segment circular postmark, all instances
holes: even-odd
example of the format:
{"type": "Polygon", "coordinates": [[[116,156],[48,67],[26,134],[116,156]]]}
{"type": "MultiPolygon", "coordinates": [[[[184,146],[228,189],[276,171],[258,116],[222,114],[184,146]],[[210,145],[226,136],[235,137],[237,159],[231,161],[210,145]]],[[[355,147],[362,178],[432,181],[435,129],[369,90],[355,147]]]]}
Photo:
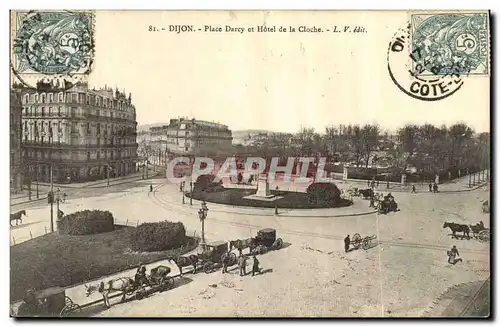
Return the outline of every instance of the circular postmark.
{"type": "Polygon", "coordinates": [[[14,71],[18,74],[69,75],[90,73],[94,53],[93,28],[92,14],[85,12],[53,11],[41,12],[16,13],[16,28],[13,46],[14,71]]]}
{"type": "Polygon", "coordinates": [[[451,70],[445,70],[438,60],[432,61],[424,56],[424,49],[418,45],[414,47],[410,40],[410,25],[405,29],[398,29],[389,45],[387,57],[387,62],[389,75],[394,84],[403,92],[413,98],[424,101],[435,101],[444,99],[450,96],[459,90],[463,84],[463,81],[460,74],[460,70],[454,68],[451,70]]]}

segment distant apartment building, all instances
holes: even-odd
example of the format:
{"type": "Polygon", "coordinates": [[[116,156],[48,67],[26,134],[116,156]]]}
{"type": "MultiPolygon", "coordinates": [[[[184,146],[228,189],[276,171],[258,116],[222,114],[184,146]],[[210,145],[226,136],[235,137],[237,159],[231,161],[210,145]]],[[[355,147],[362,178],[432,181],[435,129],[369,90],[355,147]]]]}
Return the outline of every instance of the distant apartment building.
{"type": "Polygon", "coordinates": [[[22,190],[23,177],[22,154],[21,148],[22,122],[22,112],[21,93],[15,90],[11,90],[10,93],[10,189],[11,193],[16,193],[22,190]]]}
{"type": "Polygon", "coordinates": [[[90,89],[86,83],[78,83],[64,92],[59,89],[47,87],[43,89],[24,89],[22,95],[22,142],[24,165],[31,180],[50,181],[51,169],[54,182],[69,182],[94,180],[126,175],[136,171],[138,145],[136,139],[136,111],[131,99],[130,93],[127,98],[126,93],[106,87],[101,89],[90,89]]]}
{"type": "Polygon", "coordinates": [[[184,118],[176,118],[170,120],[169,125],[150,128],[150,143],[152,147],[168,153],[170,155],[184,155],[188,156],[195,155],[214,155],[219,151],[229,150],[232,146],[232,133],[228,126],[218,123],[200,120],[184,118]]]}

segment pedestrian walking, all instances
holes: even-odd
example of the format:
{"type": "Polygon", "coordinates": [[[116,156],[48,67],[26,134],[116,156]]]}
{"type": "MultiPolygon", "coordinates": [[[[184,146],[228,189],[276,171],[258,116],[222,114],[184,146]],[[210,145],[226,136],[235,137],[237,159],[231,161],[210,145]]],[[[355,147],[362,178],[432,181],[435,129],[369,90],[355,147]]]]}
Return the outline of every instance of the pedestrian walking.
{"type": "Polygon", "coordinates": [[[350,242],[350,235],[347,235],[345,239],[344,240],[344,247],[346,254],[349,250],[350,242]]]}
{"type": "Polygon", "coordinates": [[[259,263],[260,263],[256,256],[257,255],[253,255],[253,263],[252,272],[252,276],[255,276],[256,273],[260,273],[259,263]]]}
{"type": "Polygon", "coordinates": [[[149,191],[150,193],[153,192],[153,188],[152,184],[150,184],[149,191]]]}
{"type": "Polygon", "coordinates": [[[391,188],[390,187],[390,184],[388,180],[387,182],[387,189],[391,188]]]}
{"type": "Polygon", "coordinates": [[[412,192],[410,193],[416,193],[416,188],[414,184],[412,186],[412,192]]]}
{"type": "Polygon", "coordinates": [[[432,192],[433,190],[433,186],[431,182],[430,182],[428,186],[429,186],[429,192],[432,192]]]}
{"type": "Polygon", "coordinates": [[[240,276],[245,276],[246,274],[246,257],[242,255],[241,255],[238,260],[238,263],[240,271],[240,276]]]}
{"type": "Polygon", "coordinates": [[[460,256],[458,250],[455,245],[454,245],[451,250],[447,251],[448,259],[448,263],[455,265],[456,263],[464,261],[460,258],[457,259],[456,257],[460,256]]]}

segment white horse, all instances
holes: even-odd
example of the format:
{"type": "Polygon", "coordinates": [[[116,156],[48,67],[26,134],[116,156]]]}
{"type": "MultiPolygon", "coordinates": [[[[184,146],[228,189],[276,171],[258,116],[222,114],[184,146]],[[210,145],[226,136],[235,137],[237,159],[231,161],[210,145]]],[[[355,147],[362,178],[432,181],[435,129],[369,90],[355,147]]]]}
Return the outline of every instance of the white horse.
{"type": "Polygon", "coordinates": [[[99,286],[95,285],[85,285],[86,291],[86,295],[87,297],[97,291],[103,295],[104,305],[108,308],[110,307],[109,298],[109,294],[118,292],[122,292],[122,297],[121,301],[124,302],[126,294],[134,289],[134,280],[130,278],[126,277],[116,278],[105,283],[102,281],[99,286]]]}

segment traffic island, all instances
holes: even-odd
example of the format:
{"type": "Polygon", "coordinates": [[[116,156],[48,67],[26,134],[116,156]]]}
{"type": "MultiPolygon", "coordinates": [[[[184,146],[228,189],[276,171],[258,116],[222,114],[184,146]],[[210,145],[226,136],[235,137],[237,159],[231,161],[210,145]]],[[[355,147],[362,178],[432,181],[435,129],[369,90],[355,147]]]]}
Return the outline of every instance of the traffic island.
{"type": "Polygon", "coordinates": [[[280,209],[313,209],[336,208],[348,207],[354,203],[350,200],[341,198],[334,202],[312,201],[308,193],[276,190],[270,190],[271,195],[275,197],[273,201],[263,201],[259,199],[251,198],[255,193],[255,189],[233,188],[223,188],[212,192],[206,191],[186,193],[186,197],[191,197],[196,200],[219,204],[247,207],[268,208],[276,209],[276,205],[280,209]]]}

